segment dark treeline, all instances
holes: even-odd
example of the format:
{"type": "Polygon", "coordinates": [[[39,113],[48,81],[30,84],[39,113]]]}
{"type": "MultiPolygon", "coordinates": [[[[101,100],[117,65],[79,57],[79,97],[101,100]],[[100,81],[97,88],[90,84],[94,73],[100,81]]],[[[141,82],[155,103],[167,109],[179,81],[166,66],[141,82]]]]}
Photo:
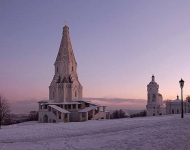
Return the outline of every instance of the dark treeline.
{"type": "Polygon", "coordinates": [[[138,113],[130,115],[130,118],[139,117],[146,117],[146,111],[145,110],[138,113]]]}
{"type": "Polygon", "coordinates": [[[130,116],[126,115],[126,112],[121,109],[120,110],[116,110],[112,112],[111,117],[111,119],[116,119],[129,117],[130,116]]]}
{"type": "Polygon", "coordinates": [[[9,125],[16,124],[29,121],[38,121],[38,112],[34,111],[31,111],[29,115],[27,116],[20,116],[16,114],[7,114],[2,123],[2,125],[9,125]]]}

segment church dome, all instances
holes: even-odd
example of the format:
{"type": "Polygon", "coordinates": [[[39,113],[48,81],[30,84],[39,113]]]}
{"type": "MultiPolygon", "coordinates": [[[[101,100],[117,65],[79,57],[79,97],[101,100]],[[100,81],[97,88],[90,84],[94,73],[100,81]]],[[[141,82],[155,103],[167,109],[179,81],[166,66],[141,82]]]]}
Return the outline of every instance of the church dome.
{"type": "Polygon", "coordinates": [[[159,86],[155,81],[155,78],[153,74],[151,82],[147,85],[147,90],[158,90],[159,86]]]}
{"type": "Polygon", "coordinates": [[[173,102],[180,102],[181,104],[181,100],[180,100],[178,95],[177,94],[177,99],[170,101],[173,102]]]}

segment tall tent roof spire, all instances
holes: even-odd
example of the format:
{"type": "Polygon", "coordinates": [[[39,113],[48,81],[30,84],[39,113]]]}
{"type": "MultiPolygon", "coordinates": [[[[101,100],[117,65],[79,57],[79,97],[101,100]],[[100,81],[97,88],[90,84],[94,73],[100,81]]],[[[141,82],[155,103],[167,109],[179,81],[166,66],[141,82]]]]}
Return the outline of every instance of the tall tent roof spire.
{"type": "Polygon", "coordinates": [[[55,64],[58,61],[71,61],[75,63],[76,63],[75,57],[73,51],[71,42],[69,32],[69,28],[66,24],[63,28],[62,37],[60,46],[59,51],[57,55],[56,61],[55,64]]]}

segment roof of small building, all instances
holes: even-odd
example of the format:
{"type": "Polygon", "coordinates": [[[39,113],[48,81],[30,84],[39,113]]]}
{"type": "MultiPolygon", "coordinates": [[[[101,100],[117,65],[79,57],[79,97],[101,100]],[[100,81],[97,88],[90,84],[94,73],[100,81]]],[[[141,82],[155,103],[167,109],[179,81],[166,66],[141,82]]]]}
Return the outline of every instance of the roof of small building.
{"type": "Polygon", "coordinates": [[[181,104],[181,100],[179,99],[175,99],[177,100],[173,100],[170,102],[180,102],[181,104]]]}
{"type": "MultiPolygon", "coordinates": [[[[177,94],[177,99],[169,101],[169,102],[180,103],[181,103],[181,98],[180,100],[178,95],[177,94]]],[[[186,103],[186,101],[183,102],[186,103]]]]}
{"type": "Polygon", "coordinates": [[[56,102],[53,100],[43,100],[38,102],[39,103],[46,103],[48,105],[56,105],[63,104],[61,105],[75,104],[81,104],[81,102],[88,103],[95,106],[100,106],[105,107],[107,106],[100,105],[93,103],[89,102],[91,101],[77,100],[69,102],[59,102],[61,103],[56,102]]]}
{"type": "Polygon", "coordinates": [[[72,104],[70,105],[75,104],[82,104],[78,102],[62,102],[60,103],[48,103],[46,104],[53,105],[61,105],[59,104],[65,105],[72,104]]]}
{"type": "Polygon", "coordinates": [[[75,100],[75,102],[83,102],[90,103],[90,101],[79,100],[75,100]]]}
{"type": "Polygon", "coordinates": [[[52,103],[56,101],[53,100],[42,100],[37,103],[47,103],[52,102],[52,103]]]}
{"type": "MultiPolygon", "coordinates": [[[[172,100],[168,102],[170,103],[181,103],[181,100],[179,99],[175,99],[177,100],[172,100]]],[[[183,103],[188,103],[188,102],[184,100],[183,103]]]]}
{"type": "Polygon", "coordinates": [[[51,105],[52,103],[52,105],[65,104],[65,105],[68,104],[82,104],[76,101],[66,102],[59,102],[61,103],[56,102],[53,100],[43,100],[41,101],[37,102],[40,103],[45,103],[51,105]]]}
{"type": "Polygon", "coordinates": [[[70,112],[66,110],[55,105],[48,105],[51,107],[63,113],[70,113],[70,112]]]}
{"type": "Polygon", "coordinates": [[[89,106],[91,107],[86,107],[85,109],[78,111],[81,112],[87,112],[94,109],[100,107],[98,106],[89,106]]]}
{"type": "Polygon", "coordinates": [[[106,107],[106,106],[93,103],[91,103],[91,101],[78,100],[77,101],[77,102],[81,102],[88,103],[92,105],[99,106],[106,107]]]}

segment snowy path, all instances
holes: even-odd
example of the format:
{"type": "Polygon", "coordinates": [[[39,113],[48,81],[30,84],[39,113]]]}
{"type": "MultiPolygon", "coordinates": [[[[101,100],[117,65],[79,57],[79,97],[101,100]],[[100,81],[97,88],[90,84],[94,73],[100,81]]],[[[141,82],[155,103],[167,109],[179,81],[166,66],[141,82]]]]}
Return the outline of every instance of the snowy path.
{"type": "Polygon", "coordinates": [[[181,120],[180,115],[175,115],[173,116],[167,116],[151,117],[128,119],[109,120],[93,121],[74,123],[43,124],[33,123],[27,123],[5,127],[0,131],[0,150],[44,150],[94,150],[98,149],[109,150],[190,150],[190,115],[185,115],[185,118],[181,120]]]}

